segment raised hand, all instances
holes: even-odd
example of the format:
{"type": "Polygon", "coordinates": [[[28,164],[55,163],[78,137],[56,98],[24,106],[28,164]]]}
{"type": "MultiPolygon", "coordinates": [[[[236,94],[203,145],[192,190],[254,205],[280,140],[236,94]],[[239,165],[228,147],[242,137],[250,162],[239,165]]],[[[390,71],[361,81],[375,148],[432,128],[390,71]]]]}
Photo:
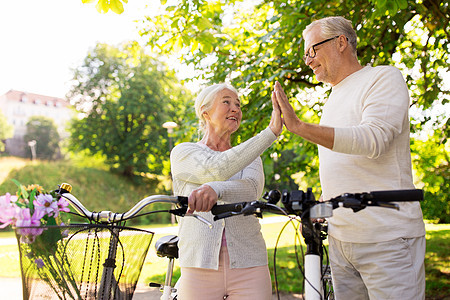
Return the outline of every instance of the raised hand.
{"type": "Polygon", "coordinates": [[[269,126],[274,134],[278,137],[281,133],[283,128],[283,121],[281,115],[281,111],[277,101],[276,100],[275,96],[275,92],[272,92],[272,97],[271,97],[273,109],[269,126]]]}
{"type": "Polygon", "coordinates": [[[293,108],[290,104],[288,99],[282,88],[280,83],[277,80],[275,83],[274,93],[275,100],[276,100],[283,115],[283,120],[286,127],[289,131],[294,132],[296,131],[296,127],[301,124],[301,120],[297,116],[293,108]]]}
{"type": "Polygon", "coordinates": [[[295,134],[304,138],[309,141],[314,143],[325,147],[329,149],[333,149],[335,133],[334,135],[334,128],[325,126],[322,126],[318,124],[313,124],[301,121],[297,116],[293,108],[290,104],[287,97],[284,92],[279,82],[275,82],[275,88],[274,90],[275,98],[281,110],[283,117],[284,124],[289,131],[295,134]]]}

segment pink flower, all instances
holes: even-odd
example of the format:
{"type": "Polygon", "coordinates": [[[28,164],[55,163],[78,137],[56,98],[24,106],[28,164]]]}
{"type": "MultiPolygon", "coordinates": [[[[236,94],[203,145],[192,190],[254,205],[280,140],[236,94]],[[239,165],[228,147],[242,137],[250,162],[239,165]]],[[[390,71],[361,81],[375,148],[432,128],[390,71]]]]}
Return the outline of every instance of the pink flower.
{"type": "Polygon", "coordinates": [[[17,216],[16,227],[19,227],[18,232],[24,236],[28,236],[28,241],[32,242],[34,241],[34,237],[39,235],[43,232],[44,228],[32,228],[37,227],[41,225],[41,218],[45,215],[44,211],[40,210],[35,210],[32,217],[29,208],[21,208],[17,216]],[[19,228],[24,226],[25,228],[19,228]],[[27,229],[26,227],[31,227],[27,229]]]}
{"type": "Polygon", "coordinates": [[[46,194],[39,194],[36,198],[33,203],[35,206],[35,210],[38,211],[42,211],[49,216],[57,217],[59,213],[57,201],[53,201],[53,199],[52,195],[46,194]]]}
{"type": "Polygon", "coordinates": [[[17,212],[16,208],[15,203],[17,200],[17,196],[13,196],[8,193],[4,194],[6,195],[0,196],[0,223],[4,223],[0,226],[0,228],[4,228],[9,225],[14,225],[16,217],[17,212]]]}
{"type": "Polygon", "coordinates": [[[68,208],[69,202],[64,198],[60,198],[57,203],[57,204],[59,211],[68,212],[71,210],[68,208]]]}

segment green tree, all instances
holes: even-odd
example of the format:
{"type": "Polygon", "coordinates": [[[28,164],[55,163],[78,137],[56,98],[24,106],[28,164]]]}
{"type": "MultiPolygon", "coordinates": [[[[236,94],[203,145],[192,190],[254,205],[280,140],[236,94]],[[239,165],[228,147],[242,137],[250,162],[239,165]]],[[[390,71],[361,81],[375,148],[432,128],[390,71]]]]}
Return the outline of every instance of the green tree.
{"type": "Polygon", "coordinates": [[[6,118],[2,112],[1,110],[0,113],[0,152],[6,151],[5,150],[5,146],[4,141],[9,138],[13,137],[13,126],[8,124],[6,118]]]}
{"type": "Polygon", "coordinates": [[[411,146],[413,153],[412,159],[415,164],[419,179],[423,185],[425,192],[423,211],[424,216],[431,220],[435,220],[440,223],[450,223],[450,172],[449,163],[450,143],[444,144],[440,142],[441,138],[435,130],[425,140],[417,139],[413,140],[411,146]]]}
{"type": "MultiPolygon", "coordinates": [[[[35,149],[37,158],[46,159],[53,159],[57,158],[60,154],[60,150],[59,146],[60,138],[57,128],[53,120],[47,117],[43,116],[31,116],[26,125],[27,129],[26,133],[23,140],[27,143],[34,140],[36,141],[35,149]]],[[[30,147],[27,147],[27,155],[31,157],[32,156],[30,147]]]]}
{"type": "MultiPolygon", "coordinates": [[[[188,1],[184,0],[168,7],[162,14],[154,18],[148,19],[142,32],[152,49],[162,54],[178,53],[185,62],[192,65],[198,72],[198,77],[212,82],[229,81],[244,92],[243,109],[245,120],[236,138],[238,142],[247,139],[267,125],[270,108],[270,91],[275,80],[281,81],[301,118],[316,123],[320,116],[322,103],[330,91],[329,86],[316,81],[310,68],[305,65],[301,58],[304,51],[301,33],[307,25],[316,19],[328,16],[341,15],[352,21],[358,33],[358,52],[362,65],[394,64],[402,70],[411,92],[413,117],[412,131],[418,134],[430,128],[434,129],[441,143],[448,145],[449,127],[449,87],[444,85],[443,77],[450,61],[449,51],[449,1],[426,0],[422,1],[397,0],[393,1],[376,0],[368,1],[359,0],[275,1],[259,1],[254,5],[239,1],[188,1]]],[[[289,156],[284,150],[295,151],[296,160],[281,159],[276,162],[276,173],[287,179],[299,172],[305,175],[301,180],[317,187],[316,147],[285,131],[278,144],[274,145],[264,156],[267,182],[272,183],[274,162],[270,162],[275,153],[277,157],[289,156]]],[[[426,178],[433,170],[417,167],[420,178],[426,178]]],[[[440,196],[443,191],[436,191],[436,196],[440,196]]],[[[432,146],[435,141],[426,141],[432,146]]]]}
{"type": "Polygon", "coordinates": [[[164,65],[146,54],[137,44],[127,44],[121,47],[115,47],[99,43],[86,57],[82,66],[76,69],[74,75],[75,84],[68,95],[82,117],[73,121],[71,126],[70,149],[74,151],[81,150],[88,150],[93,154],[102,154],[111,168],[124,175],[130,177],[149,172],[159,174],[164,170],[168,175],[168,164],[163,162],[168,160],[169,149],[166,129],[161,126],[166,121],[179,121],[183,113],[182,106],[189,94],[179,83],[175,76],[173,71],[169,71],[164,65]]]}

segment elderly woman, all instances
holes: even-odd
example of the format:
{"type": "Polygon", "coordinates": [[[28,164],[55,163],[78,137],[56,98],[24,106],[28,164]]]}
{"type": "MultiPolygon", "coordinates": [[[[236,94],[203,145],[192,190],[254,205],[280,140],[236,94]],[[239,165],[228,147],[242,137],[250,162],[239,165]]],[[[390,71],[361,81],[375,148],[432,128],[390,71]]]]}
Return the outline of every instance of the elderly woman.
{"type": "Polygon", "coordinates": [[[176,146],[171,153],[171,168],[173,179],[173,190],[176,195],[189,196],[189,212],[195,212],[213,223],[213,229],[193,218],[185,217],[180,220],[179,240],[181,274],[178,296],[180,300],[245,299],[271,299],[271,285],[266,248],[257,218],[253,216],[238,216],[214,222],[212,215],[209,211],[216,202],[227,203],[259,200],[263,190],[264,180],[262,162],[259,156],[273,143],[281,132],[283,126],[279,108],[272,93],[273,112],[269,126],[254,137],[235,147],[231,146],[230,136],[239,128],[242,117],[240,102],[237,91],[229,84],[215,84],[204,89],[198,96],[195,103],[196,113],[200,121],[200,126],[204,133],[203,138],[198,143],[183,143],[176,146]]]}

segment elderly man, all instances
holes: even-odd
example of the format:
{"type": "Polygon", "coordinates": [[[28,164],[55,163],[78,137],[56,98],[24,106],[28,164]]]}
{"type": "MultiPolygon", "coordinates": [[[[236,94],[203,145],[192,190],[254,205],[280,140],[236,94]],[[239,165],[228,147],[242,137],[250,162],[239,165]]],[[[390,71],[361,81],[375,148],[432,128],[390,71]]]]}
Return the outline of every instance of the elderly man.
{"type": "MultiPolygon", "coordinates": [[[[305,47],[304,61],[313,71],[318,81],[330,84],[333,90],[324,106],[320,124],[305,123],[297,117],[280,84],[275,82],[275,95],[282,111],[286,129],[318,145],[320,166],[320,178],[323,198],[328,199],[346,193],[367,192],[381,190],[413,189],[409,136],[409,96],[406,84],[399,70],[391,66],[363,67],[358,61],[356,50],[357,36],[350,22],[342,17],[329,17],[312,22],[303,32],[305,47]]],[[[424,299],[425,283],[424,261],[425,249],[425,231],[421,209],[418,202],[402,202],[399,211],[380,207],[369,207],[356,213],[349,209],[337,208],[329,221],[330,260],[336,299],[424,299]]]]}

